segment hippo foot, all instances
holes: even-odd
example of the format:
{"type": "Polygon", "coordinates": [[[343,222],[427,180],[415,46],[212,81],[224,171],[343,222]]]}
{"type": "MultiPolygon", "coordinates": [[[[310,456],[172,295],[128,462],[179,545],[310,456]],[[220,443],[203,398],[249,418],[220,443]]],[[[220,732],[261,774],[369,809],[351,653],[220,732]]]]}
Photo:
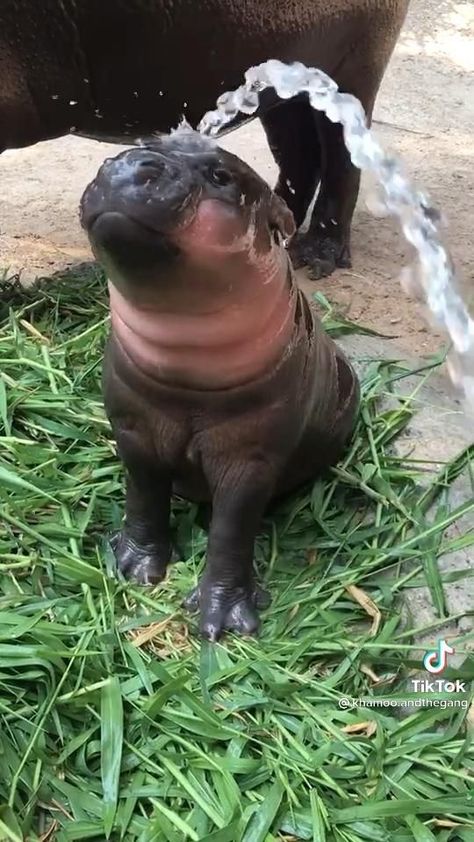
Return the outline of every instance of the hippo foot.
{"type": "Polygon", "coordinates": [[[202,581],[191,593],[184,602],[184,606],[191,611],[200,610],[200,633],[202,637],[213,642],[217,641],[226,629],[242,635],[253,635],[257,633],[260,624],[257,609],[267,608],[270,602],[269,594],[259,588],[230,587],[217,583],[202,581]]]}
{"type": "Polygon", "coordinates": [[[167,566],[170,559],[170,549],[151,543],[140,545],[123,530],[112,536],[110,543],[117,562],[118,568],[127,579],[131,579],[142,585],[155,585],[165,577],[167,566]]]}
{"type": "Polygon", "coordinates": [[[316,231],[311,228],[307,233],[295,235],[289,246],[289,251],[292,262],[295,268],[308,267],[309,277],[313,280],[318,280],[333,273],[336,268],[351,268],[350,248],[348,242],[328,235],[320,226],[316,231]]]}

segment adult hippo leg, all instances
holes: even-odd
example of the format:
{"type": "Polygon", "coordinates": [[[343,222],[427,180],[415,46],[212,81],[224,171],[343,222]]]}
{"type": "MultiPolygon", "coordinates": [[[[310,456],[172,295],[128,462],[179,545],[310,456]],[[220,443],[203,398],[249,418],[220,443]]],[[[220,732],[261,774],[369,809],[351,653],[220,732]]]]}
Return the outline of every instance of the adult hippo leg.
{"type": "Polygon", "coordinates": [[[251,464],[240,470],[231,470],[226,473],[224,481],[219,483],[213,495],[213,511],[209,536],[206,569],[198,586],[189,596],[185,604],[189,609],[200,609],[200,630],[203,637],[216,641],[226,629],[242,634],[253,634],[258,630],[259,624],[257,609],[269,603],[266,595],[255,586],[253,571],[254,543],[265,508],[272,495],[274,487],[274,472],[265,472],[265,467],[260,464],[251,464]]]}
{"type": "MultiPolygon", "coordinates": [[[[324,114],[314,111],[308,102],[294,102],[274,109],[261,117],[272,150],[281,171],[275,191],[283,197],[293,212],[298,226],[302,225],[319,181],[319,189],[307,233],[297,233],[289,247],[294,267],[307,266],[311,277],[315,280],[331,274],[337,267],[351,267],[350,242],[351,222],[359,191],[360,171],[352,165],[344,140],[341,124],[331,123],[324,114]]],[[[360,98],[367,113],[371,115],[376,91],[380,82],[371,80],[370,95],[367,90],[351,91],[360,98]]]]}
{"type": "Polygon", "coordinates": [[[338,124],[333,124],[322,114],[315,114],[314,118],[318,127],[321,147],[321,182],[307,233],[298,234],[290,247],[291,255],[295,267],[308,266],[310,277],[314,280],[330,275],[336,268],[349,268],[351,264],[350,239],[352,219],[358,196],[360,181],[360,171],[352,165],[349,154],[344,142],[342,127],[338,124]]]}
{"type": "Polygon", "coordinates": [[[295,99],[262,113],[260,117],[272,153],[280,169],[280,173],[275,190],[284,200],[294,215],[296,226],[301,226],[305,219],[309,207],[314,197],[321,175],[321,157],[320,140],[314,112],[306,99],[295,99]]]}
{"type": "Polygon", "coordinates": [[[289,247],[294,267],[308,266],[311,278],[316,279],[331,274],[337,267],[350,267],[350,227],[359,189],[360,173],[352,164],[344,142],[341,124],[333,124],[322,114],[314,111],[308,102],[298,102],[294,101],[271,110],[261,117],[273,155],[280,168],[280,174],[275,190],[286,202],[294,214],[297,226],[302,226],[319,182],[319,190],[307,232],[297,234],[289,247]]]}
{"type": "MultiPolygon", "coordinates": [[[[301,225],[306,210],[314,194],[315,181],[320,173],[320,185],[307,234],[298,233],[289,248],[295,266],[307,265],[314,280],[330,274],[337,268],[351,266],[350,243],[351,222],[359,191],[360,171],[352,165],[345,145],[341,125],[328,120],[324,114],[314,111],[308,101],[298,108],[298,118],[294,119],[296,111],[293,100],[265,114],[261,118],[275,157],[281,169],[276,191],[285,199],[295,214],[297,224],[301,225]],[[292,196],[287,184],[289,180],[296,192],[292,196]],[[305,135],[304,139],[298,136],[302,131],[305,135]]],[[[322,65],[317,55],[309,62],[317,66],[323,66],[336,81],[341,91],[352,94],[360,100],[370,121],[376,96],[406,13],[409,0],[401,0],[396,4],[381,0],[377,7],[371,10],[371,18],[360,18],[357,28],[348,26],[346,46],[336,66],[322,65]]]]}

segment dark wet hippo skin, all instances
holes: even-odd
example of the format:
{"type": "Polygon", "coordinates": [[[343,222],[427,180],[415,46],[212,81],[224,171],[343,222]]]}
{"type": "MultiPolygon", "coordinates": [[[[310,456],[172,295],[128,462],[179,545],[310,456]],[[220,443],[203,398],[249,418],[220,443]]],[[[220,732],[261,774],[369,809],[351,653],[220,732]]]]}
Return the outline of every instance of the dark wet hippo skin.
{"type": "MultiPolygon", "coordinates": [[[[294,0],[290,3],[260,0],[199,0],[199,4],[184,0],[0,0],[0,150],[23,146],[70,132],[111,140],[133,139],[156,131],[167,132],[176,127],[184,113],[194,127],[222,92],[239,86],[246,68],[271,58],[302,62],[326,70],[344,90],[360,98],[370,118],[377,92],[406,13],[409,0],[294,0]]],[[[298,234],[291,246],[294,262],[308,265],[314,277],[330,274],[336,266],[350,266],[350,226],[359,186],[359,172],[351,166],[340,128],[312,109],[306,100],[289,100],[272,109],[276,97],[264,95],[261,119],[280,172],[276,189],[292,210],[299,229],[319,184],[319,191],[308,233],[298,234]]]]}
{"type": "Polygon", "coordinates": [[[292,215],[282,200],[245,163],[194,132],[180,131],[106,161],[82,198],[81,219],[95,253],[109,275],[112,328],[104,363],[104,400],[120,455],[126,469],[126,515],[123,529],[113,542],[118,565],[125,576],[150,585],[164,578],[171,553],[170,502],[172,492],[194,501],[212,503],[206,570],[187,604],[200,612],[201,635],[215,641],[225,629],[248,634],[258,630],[258,608],[266,602],[252,574],[254,545],[264,511],[272,499],[294,489],[338,460],[353,428],[358,402],[358,384],[351,366],[335,343],[327,336],[296,283],[284,241],[295,230],[292,215]]]}

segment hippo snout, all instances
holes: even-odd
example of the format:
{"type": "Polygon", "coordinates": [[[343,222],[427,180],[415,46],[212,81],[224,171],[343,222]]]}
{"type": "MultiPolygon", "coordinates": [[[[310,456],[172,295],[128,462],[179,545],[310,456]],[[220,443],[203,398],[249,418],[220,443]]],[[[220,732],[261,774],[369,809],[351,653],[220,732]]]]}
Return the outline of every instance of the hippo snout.
{"type": "Polygon", "coordinates": [[[185,161],[149,148],[137,148],[125,152],[104,162],[96,177],[86,189],[81,202],[81,224],[90,236],[99,217],[104,214],[119,214],[155,232],[164,233],[176,224],[183,210],[198,192],[198,186],[185,161]]]}

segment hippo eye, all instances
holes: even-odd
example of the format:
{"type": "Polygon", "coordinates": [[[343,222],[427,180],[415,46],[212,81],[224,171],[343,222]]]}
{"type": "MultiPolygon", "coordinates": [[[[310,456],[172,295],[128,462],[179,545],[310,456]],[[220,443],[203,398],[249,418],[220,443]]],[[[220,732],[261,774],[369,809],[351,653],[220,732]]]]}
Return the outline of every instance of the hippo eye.
{"type": "Polygon", "coordinates": [[[229,185],[232,181],[232,176],[226,169],[222,168],[217,168],[210,171],[210,180],[215,184],[219,186],[225,186],[229,185]]]}

